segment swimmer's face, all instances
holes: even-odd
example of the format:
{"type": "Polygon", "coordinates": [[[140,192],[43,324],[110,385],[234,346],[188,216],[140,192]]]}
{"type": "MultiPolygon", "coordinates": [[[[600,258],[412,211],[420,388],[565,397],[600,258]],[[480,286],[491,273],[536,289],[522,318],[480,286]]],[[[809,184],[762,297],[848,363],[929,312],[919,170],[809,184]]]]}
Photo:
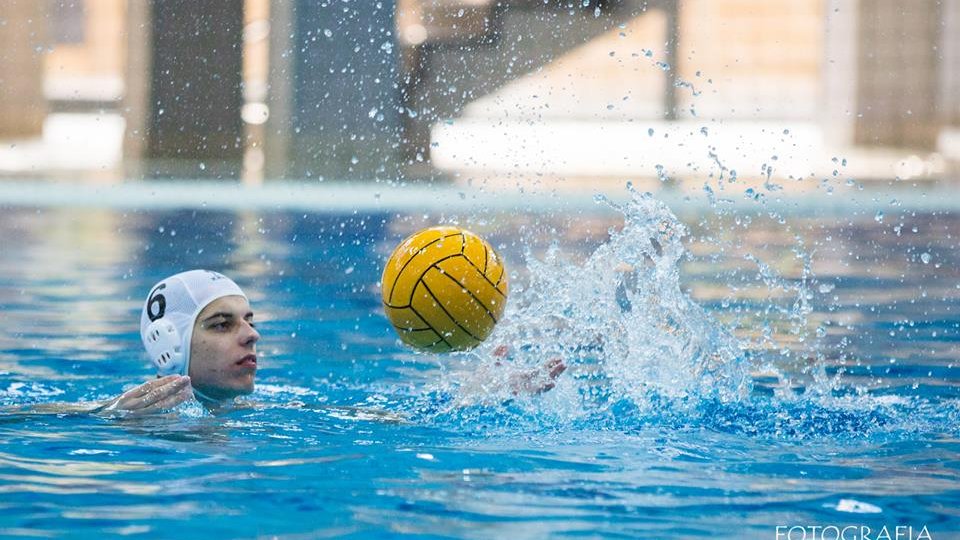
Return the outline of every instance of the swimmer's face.
{"type": "Polygon", "coordinates": [[[253,392],[257,366],[256,343],[260,337],[253,324],[253,313],[247,300],[241,296],[227,296],[218,299],[205,307],[196,319],[192,334],[189,373],[192,386],[214,399],[227,399],[253,392]]]}

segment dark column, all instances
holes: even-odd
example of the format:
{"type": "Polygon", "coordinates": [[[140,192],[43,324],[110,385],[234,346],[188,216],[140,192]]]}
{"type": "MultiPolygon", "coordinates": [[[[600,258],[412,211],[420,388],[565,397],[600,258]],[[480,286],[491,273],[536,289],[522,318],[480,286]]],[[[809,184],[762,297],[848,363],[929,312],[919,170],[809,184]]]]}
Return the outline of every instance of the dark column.
{"type": "Polygon", "coordinates": [[[151,9],[152,41],[150,49],[150,98],[147,102],[147,125],[146,158],[152,160],[145,168],[150,175],[238,177],[244,148],[241,112],[242,104],[243,0],[153,0],[151,9]]]}
{"type": "Polygon", "coordinates": [[[292,56],[288,72],[272,74],[271,90],[285,86],[289,96],[283,118],[274,117],[267,135],[287,136],[285,175],[312,178],[323,177],[327,179],[393,177],[397,174],[397,158],[400,127],[400,95],[397,77],[398,49],[395,33],[395,1],[361,2],[321,2],[313,0],[297,0],[289,20],[293,36],[287,52],[292,56]],[[279,85],[278,76],[287,79],[279,85]]]}

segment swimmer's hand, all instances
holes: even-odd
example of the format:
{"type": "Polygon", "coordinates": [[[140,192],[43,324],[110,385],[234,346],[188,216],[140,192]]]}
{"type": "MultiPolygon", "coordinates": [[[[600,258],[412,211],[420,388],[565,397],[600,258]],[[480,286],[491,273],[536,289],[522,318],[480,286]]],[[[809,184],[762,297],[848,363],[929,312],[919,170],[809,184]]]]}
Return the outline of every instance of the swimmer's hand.
{"type": "MultiPolygon", "coordinates": [[[[539,367],[535,369],[511,375],[508,382],[511,393],[515,396],[522,395],[533,395],[546,392],[554,388],[556,378],[566,370],[566,366],[560,358],[554,358],[547,361],[539,367]]],[[[506,358],[508,351],[508,346],[502,345],[494,349],[493,356],[501,358],[506,358]]],[[[495,365],[501,365],[499,361],[495,365]]]]}
{"type": "Polygon", "coordinates": [[[135,414],[149,414],[172,408],[194,397],[188,376],[170,375],[143,384],[126,392],[117,398],[107,403],[97,411],[101,413],[124,412],[135,414]]]}
{"type": "Polygon", "coordinates": [[[516,374],[511,376],[509,383],[511,391],[514,396],[523,395],[533,395],[547,392],[555,387],[555,379],[567,369],[562,360],[558,358],[554,358],[549,360],[536,369],[516,374]]]}

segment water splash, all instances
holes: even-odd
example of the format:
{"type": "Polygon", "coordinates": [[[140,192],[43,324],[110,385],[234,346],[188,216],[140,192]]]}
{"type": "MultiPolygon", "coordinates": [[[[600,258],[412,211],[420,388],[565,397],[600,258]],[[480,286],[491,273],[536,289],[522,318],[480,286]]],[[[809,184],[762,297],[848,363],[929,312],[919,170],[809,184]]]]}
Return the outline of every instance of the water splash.
{"type": "Polygon", "coordinates": [[[528,283],[513,290],[507,314],[489,340],[473,351],[454,358],[464,368],[447,371],[427,400],[417,400],[419,409],[410,417],[435,425],[454,425],[459,432],[543,432],[553,430],[610,430],[628,432],[647,427],[707,430],[765,438],[793,439],[884,436],[937,431],[955,432],[960,402],[878,394],[842,382],[843,365],[829,369],[820,333],[809,330],[812,288],[818,285],[802,242],[791,249],[802,267],[794,280],[783,276],[757,256],[746,253],[743,258],[772,295],[758,313],[785,332],[782,336],[761,333],[758,341],[735,337],[731,327],[717,320],[681,287],[680,264],[689,256],[683,241],[689,232],[663,202],[630,189],[631,199],[621,206],[599,196],[598,202],[612,206],[624,216],[624,228],[609,231],[610,238],[584,260],[575,262],[554,246],[541,260],[527,253],[528,283]],[[569,367],[550,392],[532,396],[522,390],[553,383],[543,375],[544,363],[558,357],[569,367]],[[424,405],[449,392],[456,397],[442,406],[424,405]]]}
{"type": "Polygon", "coordinates": [[[560,358],[569,366],[570,377],[581,383],[580,392],[594,405],[602,407],[625,398],[642,409],[649,409],[657,399],[737,401],[749,394],[751,386],[746,353],[740,342],[680,288],[679,263],[686,253],[682,240],[689,232],[664,203],[631,189],[632,199],[624,206],[602,199],[625,215],[624,229],[610,232],[610,238],[580,264],[565,260],[557,247],[550,250],[543,261],[528,255],[529,286],[514,292],[508,313],[493,338],[472,354],[469,361],[482,366],[460,388],[468,401],[497,401],[516,393],[518,377],[535,372],[547,359],[560,358]],[[501,344],[510,344],[509,370],[505,368],[493,350],[501,344]]]}

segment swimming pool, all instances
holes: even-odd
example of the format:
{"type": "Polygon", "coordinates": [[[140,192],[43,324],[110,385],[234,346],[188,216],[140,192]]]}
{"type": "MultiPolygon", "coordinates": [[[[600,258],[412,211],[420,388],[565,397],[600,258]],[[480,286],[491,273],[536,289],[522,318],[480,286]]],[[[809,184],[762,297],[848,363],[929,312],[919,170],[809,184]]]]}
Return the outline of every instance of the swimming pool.
{"type": "Polygon", "coordinates": [[[0,492],[0,535],[68,538],[98,535],[145,537],[388,537],[539,538],[547,536],[827,538],[847,526],[845,538],[877,538],[884,531],[934,539],[960,536],[960,251],[960,218],[955,210],[871,196],[868,203],[774,208],[753,200],[727,205],[674,197],[669,206],[639,195],[633,202],[572,204],[567,212],[491,205],[332,208],[322,212],[286,204],[164,206],[132,203],[41,206],[18,200],[0,214],[0,492]],[[190,405],[173,415],[123,420],[41,412],[36,404],[103,399],[149,377],[136,330],[140,303],[150,284],[187,267],[205,267],[229,274],[248,292],[260,323],[262,360],[253,407],[214,417],[190,405]],[[457,223],[487,237],[508,260],[513,286],[507,319],[475,355],[437,357],[412,353],[399,345],[380,309],[378,281],[385,256],[406,233],[436,222],[457,223]],[[571,366],[546,395],[513,397],[498,385],[516,366],[497,373],[489,360],[494,341],[512,344],[512,365],[529,367],[559,355],[571,366]]]}

